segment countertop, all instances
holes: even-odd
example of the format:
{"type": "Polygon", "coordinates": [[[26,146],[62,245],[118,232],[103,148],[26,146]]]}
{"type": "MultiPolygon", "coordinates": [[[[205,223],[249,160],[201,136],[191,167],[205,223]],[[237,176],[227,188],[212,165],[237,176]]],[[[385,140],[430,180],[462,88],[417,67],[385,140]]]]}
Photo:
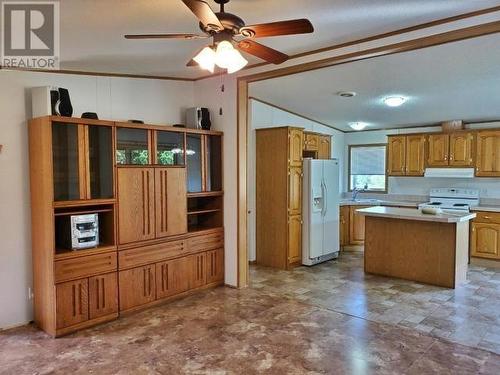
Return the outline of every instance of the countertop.
{"type": "Polygon", "coordinates": [[[340,201],[340,206],[397,206],[413,208],[417,208],[419,203],[420,202],[400,201],[381,200],[377,199],[364,199],[360,198],[359,200],[344,199],[340,201]]]}
{"type": "Polygon", "coordinates": [[[499,212],[500,214],[500,205],[491,205],[487,204],[483,205],[479,204],[481,205],[475,207],[471,207],[471,211],[478,211],[495,212],[499,212]]]}
{"type": "Polygon", "coordinates": [[[406,220],[427,221],[445,223],[456,223],[468,221],[476,217],[476,213],[463,213],[465,214],[456,213],[450,214],[444,213],[436,215],[423,214],[421,211],[407,208],[401,208],[377,206],[358,210],[356,211],[359,213],[366,216],[370,216],[406,220]]]}

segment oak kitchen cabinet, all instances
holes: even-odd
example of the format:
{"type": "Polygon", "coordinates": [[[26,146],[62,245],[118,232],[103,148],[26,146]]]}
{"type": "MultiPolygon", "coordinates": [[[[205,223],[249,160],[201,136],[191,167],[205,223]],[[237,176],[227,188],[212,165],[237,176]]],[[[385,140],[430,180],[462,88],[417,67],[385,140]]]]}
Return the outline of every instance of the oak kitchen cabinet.
{"type": "Polygon", "coordinates": [[[319,150],[320,142],[320,138],[319,134],[316,133],[304,132],[304,150],[307,151],[317,151],[319,150]]]}
{"type": "Polygon", "coordinates": [[[393,136],[388,136],[387,165],[387,174],[390,176],[423,176],[425,167],[425,135],[415,134],[417,135],[393,136]]]}
{"type": "Polygon", "coordinates": [[[428,135],[428,153],[427,166],[432,167],[445,167],[449,166],[458,167],[468,167],[473,166],[473,134],[469,132],[459,132],[448,134],[449,133],[432,134],[428,135]]]}
{"type": "Polygon", "coordinates": [[[331,136],[327,135],[320,135],[319,138],[318,159],[330,159],[331,157],[331,136]]]}
{"type": "Polygon", "coordinates": [[[344,246],[349,245],[349,222],[350,210],[350,206],[342,206],[340,207],[339,216],[339,229],[340,247],[344,246]]]}
{"type": "Polygon", "coordinates": [[[365,217],[357,213],[356,210],[361,209],[368,208],[371,206],[350,206],[349,227],[349,245],[363,245],[365,237],[365,217]]]}
{"type": "Polygon", "coordinates": [[[483,177],[500,177],[500,130],[494,130],[490,131],[479,131],[476,135],[477,138],[476,143],[476,155],[477,160],[476,167],[476,176],[483,177]]]}
{"type": "Polygon", "coordinates": [[[387,174],[391,176],[405,176],[406,160],[406,136],[388,136],[387,155],[387,174]]]}
{"type": "Polygon", "coordinates": [[[471,237],[470,246],[471,256],[476,257],[500,260],[500,213],[486,212],[477,212],[477,217],[471,222],[471,237]]]}
{"type": "MultiPolygon", "coordinates": [[[[279,128],[257,129],[256,134],[256,232],[257,264],[284,269],[290,268],[300,263],[301,259],[302,217],[302,181],[303,177],[302,160],[303,145],[303,129],[290,127],[279,127],[279,128]]],[[[316,138],[318,134],[313,134],[316,138]]]]}

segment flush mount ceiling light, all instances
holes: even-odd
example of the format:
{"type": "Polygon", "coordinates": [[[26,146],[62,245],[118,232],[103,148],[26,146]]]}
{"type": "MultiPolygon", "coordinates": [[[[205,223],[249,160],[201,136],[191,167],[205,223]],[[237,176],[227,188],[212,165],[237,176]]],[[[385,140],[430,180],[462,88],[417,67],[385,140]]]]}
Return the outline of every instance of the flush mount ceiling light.
{"type": "Polygon", "coordinates": [[[408,100],[404,97],[398,96],[391,96],[393,97],[388,97],[383,100],[383,101],[387,106],[392,107],[398,107],[405,103],[408,100]]]}
{"type": "Polygon", "coordinates": [[[360,131],[364,129],[368,126],[368,124],[363,122],[352,122],[348,124],[353,130],[360,131]]]}
{"type": "Polygon", "coordinates": [[[351,98],[357,95],[357,93],[355,92],[340,91],[342,92],[338,92],[337,95],[344,98],[351,98]]]}

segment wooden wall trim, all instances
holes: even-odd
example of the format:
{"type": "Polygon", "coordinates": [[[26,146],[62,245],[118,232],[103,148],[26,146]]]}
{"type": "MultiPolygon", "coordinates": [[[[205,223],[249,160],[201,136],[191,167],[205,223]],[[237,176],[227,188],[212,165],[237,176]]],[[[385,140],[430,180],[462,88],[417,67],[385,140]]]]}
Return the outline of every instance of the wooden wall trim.
{"type": "Polygon", "coordinates": [[[448,43],[464,40],[496,33],[500,32],[500,20],[492,22],[465,28],[418,38],[406,41],[369,49],[309,62],[292,66],[244,76],[237,78],[240,80],[245,80],[250,83],[304,72],[358,61],[371,58],[416,50],[448,43]]]}
{"type": "Polygon", "coordinates": [[[243,80],[237,82],[237,176],[237,247],[237,284],[238,288],[243,288],[248,286],[249,273],[248,260],[247,231],[247,223],[248,219],[247,212],[247,154],[248,150],[247,139],[248,109],[248,83],[243,80]]]}

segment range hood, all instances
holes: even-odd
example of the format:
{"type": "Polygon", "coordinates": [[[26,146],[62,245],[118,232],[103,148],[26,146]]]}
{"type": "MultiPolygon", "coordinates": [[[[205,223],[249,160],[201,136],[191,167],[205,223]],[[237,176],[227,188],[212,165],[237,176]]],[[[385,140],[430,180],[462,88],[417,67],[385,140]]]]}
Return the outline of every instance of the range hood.
{"type": "Polygon", "coordinates": [[[425,172],[424,177],[435,178],[474,178],[474,168],[426,168],[425,172]]]}

